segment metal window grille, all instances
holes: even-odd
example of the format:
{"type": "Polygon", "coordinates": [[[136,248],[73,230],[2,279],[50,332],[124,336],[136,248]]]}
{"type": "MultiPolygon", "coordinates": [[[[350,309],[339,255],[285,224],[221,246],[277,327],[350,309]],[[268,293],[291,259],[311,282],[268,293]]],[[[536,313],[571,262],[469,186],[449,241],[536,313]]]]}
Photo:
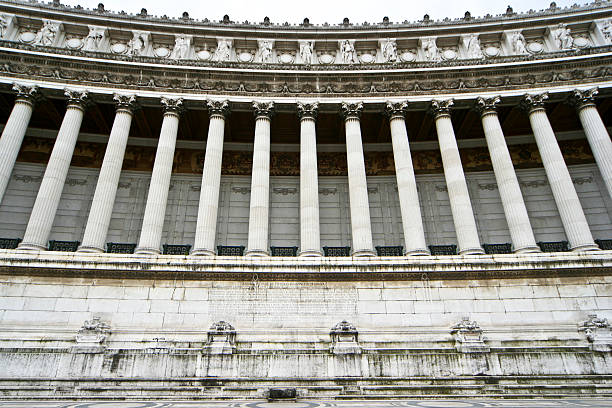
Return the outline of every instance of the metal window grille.
{"type": "Polygon", "coordinates": [[[600,239],[594,241],[602,250],[612,250],[612,239],[602,240],[598,240],[600,239]]]}
{"type": "Polygon", "coordinates": [[[271,256],[288,257],[293,257],[297,256],[298,248],[299,247],[271,247],[271,256]]]}
{"type": "Polygon", "coordinates": [[[327,257],[346,257],[350,256],[350,247],[329,247],[325,246],[324,248],[323,246],[324,254],[327,257]]]}
{"type": "Polygon", "coordinates": [[[430,245],[429,247],[431,255],[433,256],[442,255],[457,255],[457,245],[430,245]]]}
{"type": "Polygon", "coordinates": [[[484,248],[486,254],[510,254],[512,251],[512,245],[509,243],[505,243],[503,244],[483,244],[483,250],[484,248]]]}
{"type": "Polygon", "coordinates": [[[243,246],[217,246],[217,254],[220,256],[243,256],[244,254],[245,247],[243,246]]]}
{"type": "Polygon", "coordinates": [[[540,248],[543,252],[568,252],[569,250],[569,243],[566,241],[560,241],[558,242],[539,242],[537,243],[540,248]]]}
{"type": "Polygon", "coordinates": [[[8,238],[0,238],[0,249],[16,249],[19,244],[22,240],[17,238],[16,239],[8,238]]]}
{"type": "Polygon", "coordinates": [[[49,240],[49,251],[73,252],[77,250],[80,244],[80,241],[67,241],[49,240]]]}
{"type": "Polygon", "coordinates": [[[107,243],[107,253],[128,254],[133,254],[135,250],[136,246],[136,244],[132,243],[116,243],[111,242],[107,243]]]}
{"type": "Polygon", "coordinates": [[[163,254],[166,255],[189,255],[190,249],[191,249],[191,245],[174,245],[164,244],[163,247],[163,254]]]}
{"type": "Polygon", "coordinates": [[[377,255],[382,257],[399,256],[403,256],[403,246],[376,246],[375,248],[377,252],[377,255]]]}

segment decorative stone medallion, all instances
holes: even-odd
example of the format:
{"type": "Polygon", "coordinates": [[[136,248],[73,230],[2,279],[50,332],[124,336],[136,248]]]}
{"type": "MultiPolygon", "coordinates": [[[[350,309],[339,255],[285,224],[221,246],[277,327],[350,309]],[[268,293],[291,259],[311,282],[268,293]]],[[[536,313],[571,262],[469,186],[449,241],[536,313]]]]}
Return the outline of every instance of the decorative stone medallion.
{"type": "Polygon", "coordinates": [[[443,51],[442,55],[445,60],[453,60],[457,58],[457,52],[451,49],[450,49],[443,51]]]}
{"type": "Polygon", "coordinates": [[[404,52],[400,54],[400,59],[404,62],[412,62],[416,59],[416,55],[412,52],[410,51],[404,51],[404,52]]]}
{"type": "Polygon", "coordinates": [[[361,54],[359,58],[362,63],[369,64],[374,62],[375,61],[375,57],[372,54],[368,53],[363,53],[365,54],[361,54]]]}
{"type": "Polygon", "coordinates": [[[71,38],[66,41],[66,46],[71,49],[78,49],[82,48],[83,44],[83,42],[81,39],[77,38],[71,38]]]}
{"type": "Polygon", "coordinates": [[[253,59],[253,54],[245,51],[246,52],[241,52],[238,56],[239,61],[242,62],[246,63],[247,62],[251,62],[253,59]]]}
{"type": "Polygon", "coordinates": [[[538,42],[532,42],[527,45],[527,47],[528,51],[532,53],[538,53],[542,52],[544,48],[542,44],[538,42]]]}
{"type": "Polygon", "coordinates": [[[36,37],[36,35],[34,32],[26,31],[27,32],[22,32],[19,37],[20,41],[24,42],[25,43],[30,43],[34,41],[36,37]]]}
{"type": "Polygon", "coordinates": [[[126,52],[127,51],[127,47],[125,44],[121,43],[116,43],[111,46],[111,51],[114,53],[118,54],[122,54],[126,52]]]}
{"type": "Polygon", "coordinates": [[[486,56],[491,57],[495,57],[499,55],[500,54],[500,50],[498,47],[494,46],[489,46],[485,48],[484,52],[486,56]]]}
{"type": "Polygon", "coordinates": [[[157,57],[164,58],[168,57],[170,55],[170,51],[168,48],[164,47],[159,47],[155,49],[154,48],[154,53],[157,57]]]}
{"type": "Polygon", "coordinates": [[[334,62],[335,61],[335,57],[329,54],[324,54],[319,57],[319,61],[323,64],[330,64],[334,62]]]}
{"type": "Polygon", "coordinates": [[[589,46],[590,44],[589,40],[587,38],[583,37],[578,37],[574,39],[573,45],[578,48],[584,48],[589,46]]]}
{"type": "Polygon", "coordinates": [[[199,59],[203,61],[207,61],[211,59],[212,55],[209,51],[205,50],[201,50],[196,54],[198,58],[199,59]]]}
{"type": "Polygon", "coordinates": [[[292,54],[288,53],[282,53],[279,57],[279,61],[284,64],[289,64],[293,62],[295,57],[292,54]]]}

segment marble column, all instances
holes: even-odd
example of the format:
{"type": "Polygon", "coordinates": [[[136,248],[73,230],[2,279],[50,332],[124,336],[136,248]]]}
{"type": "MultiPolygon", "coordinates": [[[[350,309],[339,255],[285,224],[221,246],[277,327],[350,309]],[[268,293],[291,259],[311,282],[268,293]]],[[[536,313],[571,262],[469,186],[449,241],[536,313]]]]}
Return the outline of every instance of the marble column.
{"type": "Polygon", "coordinates": [[[595,97],[598,92],[597,88],[586,90],[574,90],[570,99],[572,103],[576,108],[578,114],[597,164],[607,189],[609,197],[612,198],[612,142],[595,104],[595,97]]]}
{"type": "Polygon", "coordinates": [[[530,122],[547,177],[561,218],[564,229],[572,251],[599,250],[598,246],[595,244],[570,174],[564,160],[555,135],[548,118],[544,106],[545,102],[548,98],[548,93],[525,95],[521,105],[528,113],[530,122]]]}
{"type": "Polygon", "coordinates": [[[297,106],[298,114],[300,121],[300,239],[300,243],[301,249],[300,256],[322,256],[320,240],[319,199],[316,135],[316,121],[318,110],[318,103],[302,103],[298,102],[297,106]]]}
{"type": "Polygon", "coordinates": [[[89,100],[88,91],[80,91],[66,90],[65,94],[68,98],[67,109],[59,131],[40,186],[28,223],[23,240],[18,248],[29,250],[45,250],[46,248],[69,168],[83,118],[86,105],[89,100]]]}
{"type": "Polygon", "coordinates": [[[156,255],[160,253],[160,249],[170,183],[180,116],[183,106],[183,100],[179,98],[171,98],[161,97],[161,103],[164,108],[164,115],[148,193],[140,239],[135,253],[142,254],[156,255]]]}
{"type": "Polygon", "coordinates": [[[405,244],[405,255],[430,255],[426,244],[419,198],[405,120],[405,114],[407,106],[407,102],[394,103],[388,102],[386,106],[386,113],[389,118],[399,198],[405,244]]]}
{"type": "Polygon", "coordinates": [[[255,117],[255,130],[254,141],[253,164],[251,186],[248,240],[246,256],[268,256],[269,204],[269,184],[270,162],[270,134],[271,118],[274,112],[274,102],[254,102],[253,105],[255,117]]]}
{"type": "Polygon", "coordinates": [[[479,97],[476,103],[476,110],[480,113],[485,136],[493,167],[496,180],[513,245],[513,252],[518,253],[539,252],[540,250],[536,243],[526,207],[501,125],[498,116],[496,107],[501,101],[500,97],[485,98],[479,97]]]}
{"type": "Polygon", "coordinates": [[[30,86],[14,84],[13,89],[17,94],[13,108],[0,138],[0,204],[1,204],[5,193],[22,143],[33,112],[34,105],[36,101],[40,96],[39,90],[37,86],[30,86]]]}
{"type": "Polygon", "coordinates": [[[226,117],[230,114],[229,101],[210,100],[206,102],[210,118],[202,178],[194,247],[191,253],[192,255],[215,256],[215,243],[220,187],[225,124],[226,117]]]}
{"type": "Polygon", "coordinates": [[[454,103],[452,99],[447,100],[433,100],[431,106],[430,113],[434,116],[443,165],[444,172],[458,243],[460,255],[483,254],[484,252],[481,246],[461,160],[451,119],[450,110],[454,103]]]}
{"type": "Polygon", "coordinates": [[[127,95],[115,94],[114,99],[117,108],[115,118],[107,144],[106,150],[91,206],[82,243],[77,252],[104,252],[104,246],[110,223],[117,190],[133,116],[136,100],[135,95],[127,95]]]}
{"type": "Polygon", "coordinates": [[[363,103],[342,103],[342,111],[345,121],[346,142],[348,173],[350,208],[352,234],[353,256],[375,256],[373,244],[369,205],[368,192],[360,125],[360,118],[363,107],[363,103]]]}

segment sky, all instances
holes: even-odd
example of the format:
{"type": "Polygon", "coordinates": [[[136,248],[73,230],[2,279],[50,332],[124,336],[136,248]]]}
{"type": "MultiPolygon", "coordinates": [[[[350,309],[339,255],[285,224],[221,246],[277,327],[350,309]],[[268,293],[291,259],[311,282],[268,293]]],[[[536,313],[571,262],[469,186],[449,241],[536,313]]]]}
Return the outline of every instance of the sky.
{"type": "MultiPolygon", "coordinates": [[[[64,5],[80,5],[85,8],[96,8],[99,2],[104,3],[106,10],[117,11],[123,10],[129,13],[138,13],[144,6],[151,15],[178,17],[186,10],[192,18],[201,19],[219,20],[227,13],[232,21],[241,22],[247,20],[251,22],[261,22],[266,15],[275,23],[289,22],[293,24],[301,23],[306,16],[312,24],[321,24],[327,22],[331,24],[340,23],[344,17],[348,17],[352,23],[379,22],[387,15],[392,22],[413,21],[421,20],[424,14],[429,14],[432,19],[455,18],[462,17],[466,11],[470,11],[473,17],[489,14],[494,15],[504,13],[509,4],[513,7],[515,12],[548,8],[552,0],[335,0],[310,0],[306,1],[286,0],[112,0],[60,0],[64,5]]],[[[557,6],[564,7],[577,3],[584,4],[586,0],[556,0],[557,6]]]]}

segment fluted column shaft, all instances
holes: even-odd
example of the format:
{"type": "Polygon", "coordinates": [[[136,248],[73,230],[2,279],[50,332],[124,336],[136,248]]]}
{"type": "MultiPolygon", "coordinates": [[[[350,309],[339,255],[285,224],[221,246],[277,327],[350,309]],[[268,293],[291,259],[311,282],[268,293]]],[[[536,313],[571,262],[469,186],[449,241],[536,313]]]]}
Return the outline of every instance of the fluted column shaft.
{"type": "Polygon", "coordinates": [[[594,102],[594,97],[598,92],[597,88],[584,91],[578,90],[574,91],[573,99],[586,136],[607,189],[609,197],[612,198],[612,142],[605,126],[594,102]]]}
{"type": "Polygon", "coordinates": [[[273,103],[254,103],[256,119],[254,141],[253,164],[251,186],[249,223],[247,251],[246,256],[268,256],[269,203],[269,184],[270,162],[270,142],[271,116],[273,107],[273,103]]]}
{"type": "Polygon", "coordinates": [[[484,251],[481,246],[465,177],[450,114],[451,100],[445,101],[433,101],[432,104],[440,148],[445,178],[447,186],[451,209],[459,247],[459,254],[463,255],[474,254],[483,254],[484,251]]]}
{"type": "Polygon", "coordinates": [[[22,242],[18,249],[37,250],[42,250],[46,249],[49,237],[61,196],[84,115],[85,103],[88,96],[86,92],[71,92],[66,93],[69,98],[66,112],[60,128],[41,183],[22,242]]]}
{"type": "Polygon", "coordinates": [[[35,95],[38,92],[36,87],[27,87],[16,85],[14,89],[18,92],[13,108],[0,138],[0,204],[1,204],[5,193],[22,143],[33,112],[35,95]]]}
{"type": "Polygon", "coordinates": [[[132,121],[135,96],[116,95],[115,99],[118,103],[115,117],[109,138],[107,143],[107,147],[95,191],[87,222],[82,244],[79,248],[78,252],[104,252],[104,246],[110,223],[127,143],[132,121]]]}
{"type": "Polygon", "coordinates": [[[369,204],[367,183],[362,142],[360,123],[360,115],[362,108],[362,104],[343,104],[343,108],[345,119],[345,125],[347,158],[350,210],[352,234],[353,256],[374,256],[369,204]]]}
{"type": "Polygon", "coordinates": [[[594,241],[570,174],[564,161],[563,156],[545,110],[543,101],[548,97],[544,94],[540,95],[527,95],[524,104],[528,113],[530,122],[547,177],[555,200],[570,247],[574,251],[595,250],[599,249],[594,241]]]}
{"type": "Polygon", "coordinates": [[[477,106],[481,114],[481,118],[486,140],[492,163],[496,180],[513,245],[513,249],[515,253],[539,252],[539,247],[537,246],[518,180],[512,162],[495,106],[501,100],[497,98],[486,99],[479,98],[477,106]]]}
{"type": "Polygon", "coordinates": [[[404,112],[404,104],[387,104],[387,111],[389,116],[392,142],[400,206],[405,244],[406,246],[405,251],[406,255],[428,255],[429,251],[427,249],[416,181],[406,127],[404,112]]]}
{"type": "Polygon", "coordinates": [[[300,243],[301,249],[300,256],[321,256],[319,207],[317,157],[316,136],[316,117],[318,106],[317,104],[304,104],[298,103],[298,113],[300,116],[300,239],[300,243]]]}
{"type": "Polygon", "coordinates": [[[182,99],[175,99],[163,98],[161,103],[165,105],[165,110],[150,183],[139,243],[135,253],[156,255],[160,253],[160,248],[169,190],[176,142],[182,103],[182,99]]]}
{"type": "Polygon", "coordinates": [[[215,254],[215,243],[217,219],[219,202],[220,181],[221,175],[225,122],[225,118],[228,113],[229,105],[228,101],[209,101],[208,106],[210,114],[210,120],[202,178],[194,247],[191,255],[207,255],[211,256],[215,254]]]}

